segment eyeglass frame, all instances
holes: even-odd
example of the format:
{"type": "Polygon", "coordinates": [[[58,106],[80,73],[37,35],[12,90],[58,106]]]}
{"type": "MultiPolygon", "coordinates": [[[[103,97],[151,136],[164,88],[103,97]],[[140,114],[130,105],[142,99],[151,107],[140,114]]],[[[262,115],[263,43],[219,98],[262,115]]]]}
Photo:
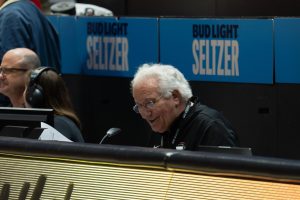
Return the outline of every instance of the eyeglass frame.
{"type": "Polygon", "coordinates": [[[136,103],[133,107],[133,111],[138,114],[140,114],[140,113],[139,109],[142,108],[149,110],[153,109],[155,105],[163,96],[161,94],[158,98],[151,100],[148,101],[142,104],[140,104],[140,106],[137,104],[136,103]]]}
{"type": "Polygon", "coordinates": [[[13,67],[9,68],[11,67],[6,67],[0,66],[0,74],[4,75],[11,74],[14,72],[19,71],[24,71],[24,72],[29,70],[30,69],[19,68],[13,67]]]}

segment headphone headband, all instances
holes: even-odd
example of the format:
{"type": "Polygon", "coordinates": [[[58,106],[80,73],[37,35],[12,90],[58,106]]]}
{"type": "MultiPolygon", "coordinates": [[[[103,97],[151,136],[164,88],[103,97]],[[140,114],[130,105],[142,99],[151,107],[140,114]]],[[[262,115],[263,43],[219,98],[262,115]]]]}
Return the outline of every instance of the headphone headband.
{"type": "Polygon", "coordinates": [[[41,74],[45,71],[51,70],[56,72],[57,74],[57,72],[54,68],[48,67],[39,67],[35,69],[31,72],[30,79],[30,85],[34,84],[38,79],[41,74]]]}
{"type": "Polygon", "coordinates": [[[27,103],[31,105],[33,107],[41,108],[43,107],[45,103],[44,98],[44,92],[42,87],[38,84],[38,80],[42,73],[49,70],[53,71],[57,73],[57,72],[54,68],[48,67],[38,67],[31,72],[30,76],[30,80],[29,85],[26,92],[26,99],[27,103]]]}

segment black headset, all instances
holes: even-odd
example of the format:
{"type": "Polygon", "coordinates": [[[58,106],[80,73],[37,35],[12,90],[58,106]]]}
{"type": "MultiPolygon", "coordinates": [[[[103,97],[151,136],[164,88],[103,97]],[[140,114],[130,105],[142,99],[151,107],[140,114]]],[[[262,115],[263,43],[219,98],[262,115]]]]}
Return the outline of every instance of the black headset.
{"type": "Polygon", "coordinates": [[[31,72],[30,76],[30,80],[26,93],[26,100],[29,105],[34,108],[39,108],[43,107],[45,103],[43,87],[38,84],[38,80],[42,73],[49,70],[53,71],[57,73],[57,72],[54,68],[48,67],[38,67],[31,72]]]}

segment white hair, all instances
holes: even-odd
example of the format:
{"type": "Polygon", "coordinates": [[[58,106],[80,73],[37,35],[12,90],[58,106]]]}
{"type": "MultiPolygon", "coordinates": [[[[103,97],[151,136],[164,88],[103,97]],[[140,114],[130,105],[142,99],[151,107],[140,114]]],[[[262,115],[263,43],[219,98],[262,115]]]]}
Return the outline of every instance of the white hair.
{"type": "Polygon", "coordinates": [[[183,100],[187,102],[192,96],[192,91],[190,85],[183,75],[178,69],[173,66],[169,65],[157,64],[142,64],[138,69],[134,76],[133,80],[131,82],[131,88],[132,90],[135,86],[135,85],[150,78],[152,78],[157,79],[158,83],[158,86],[160,90],[161,95],[167,98],[171,96],[173,91],[177,90],[180,94],[182,96],[183,100]]]}

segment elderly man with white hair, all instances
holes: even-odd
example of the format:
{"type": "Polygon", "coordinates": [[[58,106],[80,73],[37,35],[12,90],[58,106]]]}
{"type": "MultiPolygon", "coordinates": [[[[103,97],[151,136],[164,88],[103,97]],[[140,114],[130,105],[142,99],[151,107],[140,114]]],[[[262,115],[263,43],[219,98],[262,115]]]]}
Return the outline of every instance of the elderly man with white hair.
{"type": "Polygon", "coordinates": [[[161,135],[160,147],[165,148],[196,150],[200,146],[206,145],[209,146],[239,146],[236,134],[228,121],[219,112],[200,103],[197,98],[193,96],[191,88],[188,82],[180,71],[173,66],[169,65],[155,64],[145,64],[139,67],[131,83],[132,94],[136,104],[133,108],[135,112],[141,115],[141,117],[147,121],[153,131],[161,135]]]}

